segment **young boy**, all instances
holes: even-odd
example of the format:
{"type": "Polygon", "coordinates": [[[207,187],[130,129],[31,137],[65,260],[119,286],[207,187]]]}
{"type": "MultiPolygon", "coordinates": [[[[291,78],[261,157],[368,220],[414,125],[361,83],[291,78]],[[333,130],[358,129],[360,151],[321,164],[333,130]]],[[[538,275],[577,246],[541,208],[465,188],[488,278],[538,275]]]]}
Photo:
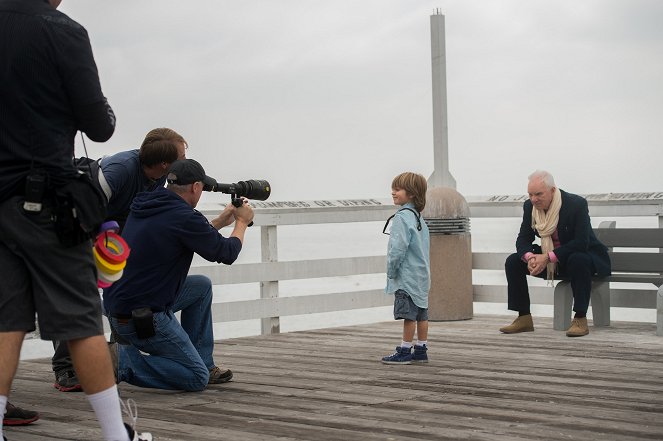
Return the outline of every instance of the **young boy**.
{"type": "Polygon", "coordinates": [[[419,174],[406,172],[394,177],[392,184],[392,196],[394,204],[402,207],[388,220],[384,230],[392,219],[387,256],[387,279],[386,294],[395,294],[394,305],[394,319],[404,319],[402,343],[393,354],[382,358],[382,362],[386,364],[428,363],[427,350],[428,318],[428,294],[430,286],[429,229],[420,215],[424,208],[427,185],[425,178],[419,174]],[[412,342],[416,329],[418,341],[412,354],[412,342]]]}

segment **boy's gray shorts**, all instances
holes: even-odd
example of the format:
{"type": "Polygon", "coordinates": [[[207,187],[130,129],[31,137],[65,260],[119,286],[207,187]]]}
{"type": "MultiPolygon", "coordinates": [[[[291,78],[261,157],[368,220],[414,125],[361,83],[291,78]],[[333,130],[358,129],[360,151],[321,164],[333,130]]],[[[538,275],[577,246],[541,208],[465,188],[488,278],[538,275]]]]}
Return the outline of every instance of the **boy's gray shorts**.
{"type": "Polygon", "coordinates": [[[394,316],[395,320],[402,319],[417,321],[428,321],[428,308],[421,308],[415,305],[411,298],[405,290],[398,290],[395,292],[394,309],[394,316]]]}

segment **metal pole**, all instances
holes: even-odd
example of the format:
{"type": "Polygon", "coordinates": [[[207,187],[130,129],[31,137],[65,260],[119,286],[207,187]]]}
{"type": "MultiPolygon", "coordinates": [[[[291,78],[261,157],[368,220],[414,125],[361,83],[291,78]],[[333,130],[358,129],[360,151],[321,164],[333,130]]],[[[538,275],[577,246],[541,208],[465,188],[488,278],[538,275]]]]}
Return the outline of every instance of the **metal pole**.
{"type": "Polygon", "coordinates": [[[456,181],[450,173],[448,163],[448,134],[447,111],[446,70],[445,31],[445,17],[438,10],[436,14],[430,16],[431,30],[432,89],[434,152],[434,171],[428,181],[430,187],[445,187],[456,188],[456,181]]]}

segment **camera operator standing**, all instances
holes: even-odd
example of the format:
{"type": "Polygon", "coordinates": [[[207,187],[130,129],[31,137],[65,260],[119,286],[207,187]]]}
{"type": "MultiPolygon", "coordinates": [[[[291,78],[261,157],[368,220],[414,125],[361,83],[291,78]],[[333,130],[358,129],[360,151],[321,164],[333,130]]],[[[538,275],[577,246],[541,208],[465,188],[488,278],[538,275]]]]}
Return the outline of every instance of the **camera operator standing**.
{"type": "Polygon", "coordinates": [[[100,300],[96,285],[96,273],[89,236],[91,229],[83,221],[85,211],[101,212],[90,186],[79,178],[73,162],[75,133],[79,130],[86,133],[90,139],[100,142],[108,140],[114,132],[115,117],[102,92],[88,36],[84,28],[57,10],[61,0],[0,0],[0,194],[0,305],[0,409],[4,410],[26,332],[35,330],[34,318],[37,313],[42,339],[68,341],[74,364],[87,397],[99,420],[104,440],[152,440],[150,433],[139,434],[122,422],[119,397],[115,383],[109,351],[103,335],[100,300]]]}

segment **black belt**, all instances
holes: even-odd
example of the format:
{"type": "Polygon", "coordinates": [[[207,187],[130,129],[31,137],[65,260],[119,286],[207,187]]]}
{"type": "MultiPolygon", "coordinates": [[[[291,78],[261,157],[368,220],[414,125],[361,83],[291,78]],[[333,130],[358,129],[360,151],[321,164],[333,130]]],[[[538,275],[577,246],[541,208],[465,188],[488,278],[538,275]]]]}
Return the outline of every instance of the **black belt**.
{"type": "MultiPolygon", "coordinates": [[[[110,318],[111,317],[121,320],[125,320],[134,318],[133,317],[132,314],[110,314],[110,318]]],[[[155,313],[163,312],[163,310],[158,310],[154,308],[152,308],[152,312],[155,313]]]]}

